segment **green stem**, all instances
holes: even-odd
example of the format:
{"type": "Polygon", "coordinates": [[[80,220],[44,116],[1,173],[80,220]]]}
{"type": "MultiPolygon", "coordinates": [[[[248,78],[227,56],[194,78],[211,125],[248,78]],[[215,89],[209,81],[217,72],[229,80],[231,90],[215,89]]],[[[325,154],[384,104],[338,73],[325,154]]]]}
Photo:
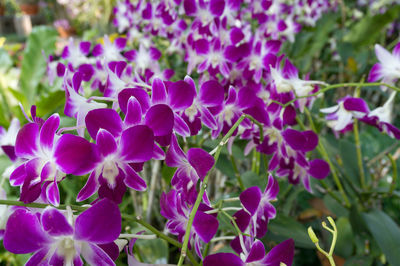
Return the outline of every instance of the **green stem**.
{"type": "Polygon", "coordinates": [[[392,168],[392,180],[389,191],[389,195],[392,195],[394,190],[395,190],[397,178],[397,165],[395,159],[389,154],[387,154],[387,156],[391,162],[392,168]]]}
{"type": "MultiPolygon", "coordinates": [[[[343,199],[345,202],[346,207],[350,207],[350,203],[344,190],[336,171],[336,169],[329,157],[329,156],[324,146],[320,140],[318,143],[317,149],[325,161],[329,164],[334,181],[339,190],[342,195],[343,199]]],[[[310,123],[311,129],[315,132],[317,132],[315,126],[313,122],[312,116],[309,110],[305,107],[304,109],[310,123]]]]}
{"type": "Polygon", "coordinates": [[[233,168],[233,169],[235,173],[235,175],[238,181],[240,188],[242,191],[245,190],[245,187],[241,178],[241,176],[236,163],[234,158],[231,154],[230,156],[230,158],[233,168]]]}
{"type": "Polygon", "coordinates": [[[362,188],[366,190],[365,176],[363,164],[362,159],[361,143],[360,141],[358,125],[358,120],[354,118],[353,129],[355,141],[357,158],[357,162],[360,174],[360,183],[362,188]]]}
{"type": "Polygon", "coordinates": [[[341,83],[339,84],[329,85],[318,91],[312,94],[302,96],[298,96],[294,99],[290,101],[285,104],[283,104],[277,101],[271,101],[278,104],[284,107],[286,107],[292,104],[296,101],[301,98],[305,98],[318,96],[320,94],[330,90],[342,87],[359,87],[380,86],[385,86],[394,90],[398,92],[400,92],[400,88],[398,88],[392,85],[384,83],[341,83]]]}
{"type": "Polygon", "coordinates": [[[245,115],[242,115],[236,122],[224,137],[223,137],[216,150],[214,157],[215,162],[212,168],[209,172],[205,177],[201,185],[197,198],[193,207],[190,213],[189,218],[187,225],[183,243],[180,257],[178,262],[178,266],[182,265],[188,250],[188,246],[190,235],[191,230],[194,218],[196,214],[203,197],[208,181],[211,172],[213,168],[214,169],[222,148],[230,137],[231,137],[234,132],[239,125],[246,117],[245,115]]]}

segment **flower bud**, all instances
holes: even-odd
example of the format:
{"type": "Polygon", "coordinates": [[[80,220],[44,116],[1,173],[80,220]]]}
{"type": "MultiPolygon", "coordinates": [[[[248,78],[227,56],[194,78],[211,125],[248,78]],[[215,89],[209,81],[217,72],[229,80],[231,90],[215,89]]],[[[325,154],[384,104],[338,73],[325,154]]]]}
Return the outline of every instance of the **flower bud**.
{"type": "Polygon", "coordinates": [[[313,230],[311,226],[309,227],[308,228],[308,234],[313,243],[318,243],[319,241],[313,230]]]}

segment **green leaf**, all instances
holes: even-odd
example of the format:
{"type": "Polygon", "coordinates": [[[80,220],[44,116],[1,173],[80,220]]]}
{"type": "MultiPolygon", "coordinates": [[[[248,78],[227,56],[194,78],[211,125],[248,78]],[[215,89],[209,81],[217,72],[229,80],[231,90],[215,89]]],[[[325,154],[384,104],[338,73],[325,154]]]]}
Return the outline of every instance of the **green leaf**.
{"type": "Polygon", "coordinates": [[[346,217],[340,217],[340,218],[336,220],[336,224],[338,231],[338,236],[335,250],[335,254],[342,256],[342,257],[346,258],[352,255],[354,247],[353,236],[352,229],[348,218],[346,217]]]}
{"type": "Polygon", "coordinates": [[[400,16],[400,6],[397,5],[392,7],[386,12],[383,14],[371,15],[367,15],[360,20],[356,25],[352,27],[350,31],[344,38],[344,40],[352,43],[356,46],[362,46],[369,45],[375,43],[382,32],[386,25],[387,25],[396,19],[400,16]]]}
{"type": "Polygon", "coordinates": [[[266,179],[265,175],[260,176],[255,173],[251,171],[247,171],[241,175],[241,178],[245,187],[248,188],[250,187],[257,186],[262,190],[266,187],[267,181],[267,177],[266,179]]]}
{"type": "Polygon", "coordinates": [[[397,265],[400,261],[400,254],[399,250],[400,244],[400,229],[398,225],[386,214],[382,211],[378,210],[375,210],[369,213],[363,213],[363,217],[366,223],[369,230],[378,244],[381,250],[385,255],[390,265],[397,265]]]}
{"type": "Polygon", "coordinates": [[[47,55],[54,52],[55,46],[56,38],[58,34],[54,28],[45,26],[40,26],[34,28],[28,38],[25,50],[24,50],[22,63],[21,70],[21,76],[20,83],[21,89],[23,94],[25,94],[29,104],[34,103],[34,98],[36,95],[38,85],[41,80],[46,72],[46,59],[43,54],[42,51],[47,55]]]}
{"type": "Polygon", "coordinates": [[[291,217],[283,215],[278,214],[276,218],[270,221],[268,225],[268,230],[267,239],[278,240],[276,241],[281,241],[285,240],[289,238],[293,238],[296,247],[309,248],[314,248],[314,245],[310,239],[307,232],[306,228],[300,223],[291,217]]]}
{"type": "Polygon", "coordinates": [[[37,110],[37,115],[40,116],[44,116],[55,111],[59,107],[64,105],[65,99],[65,92],[60,90],[59,91],[55,91],[43,96],[36,102],[37,110]]]}
{"type": "Polygon", "coordinates": [[[140,252],[141,256],[145,262],[153,264],[166,264],[168,261],[168,246],[167,242],[161,239],[148,240],[138,239],[135,245],[137,245],[140,252]]]}

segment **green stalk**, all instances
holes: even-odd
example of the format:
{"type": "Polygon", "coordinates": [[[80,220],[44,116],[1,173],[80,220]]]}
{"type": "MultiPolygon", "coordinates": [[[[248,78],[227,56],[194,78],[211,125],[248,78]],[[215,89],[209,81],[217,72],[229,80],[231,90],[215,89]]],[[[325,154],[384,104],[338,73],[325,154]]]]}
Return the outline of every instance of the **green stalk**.
{"type": "Polygon", "coordinates": [[[214,157],[215,162],[214,165],[204,179],[194,205],[190,213],[189,218],[187,225],[183,243],[180,257],[178,262],[178,266],[181,266],[187,253],[190,234],[194,218],[196,214],[203,197],[208,181],[212,169],[214,169],[222,148],[234,132],[241,122],[245,119],[246,115],[242,115],[222,139],[217,148],[214,157]]]}
{"type": "MultiPolygon", "coordinates": [[[[346,206],[346,207],[350,207],[350,203],[344,190],[336,171],[336,169],[329,157],[329,156],[324,146],[320,140],[318,143],[317,149],[325,161],[329,164],[334,181],[340,192],[341,193],[346,206]]],[[[305,107],[304,109],[310,123],[311,129],[315,132],[317,131],[316,130],[310,111],[305,107]]],[[[300,122],[300,119],[296,120],[300,122]]]]}
{"type": "Polygon", "coordinates": [[[392,195],[394,190],[395,190],[397,178],[397,165],[395,159],[391,156],[393,155],[387,154],[387,156],[391,162],[392,168],[392,180],[389,191],[389,195],[392,195]]]}
{"type": "Polygon", "coordinates": [[[236,163],[234,158],[231,154],[230,156],[230,158],[233,168],[233,169],[235,173],[235,175],[238,181],[240,188],[242,191],[245,190],[245,187],[241,178],[241,176],[236,163]]]}
{"type": "Polygon", "coordinates": [[[296,96],[295,99],[294,99],[290,101],[285,104],[280,103],[279,101],[275,101],[273,100],[272,102],[276,103],[284,107],[286,107],[292,104],[296,101],[301,98],[305,98],[317,96],[320,94],[330,90],[342,87],[358,87],[379,86],[385,86],[394,90],[398,92],[400,92],[400,88],[395,87],[395,86],[384,83],[341,83],[339,84],[329,85],[318,91],[312,94],[301,96],[296,96]]]}
{"type": "Polygon", "coordinates": [[[357,158],[357,162],[360,174],[360,182],[361,186],[365,191],[366,187],[365,178],[365,174],[363,166],[362,157],[361,144],[359,134],[358,124],[358,120],[354,118],[353,129],[355,141],[357,158]]]}

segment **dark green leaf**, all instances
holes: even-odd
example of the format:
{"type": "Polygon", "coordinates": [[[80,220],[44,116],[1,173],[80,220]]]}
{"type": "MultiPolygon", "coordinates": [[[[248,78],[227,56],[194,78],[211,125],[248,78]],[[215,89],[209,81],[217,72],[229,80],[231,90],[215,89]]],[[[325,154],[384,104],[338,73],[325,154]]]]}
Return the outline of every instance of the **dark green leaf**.
{"type": "Polygon", "coordinates": [[[300,223],[291,217],[277,214],[277,217],[269,222],[268,229],[267,239],[271,239],[281,241],[289,238],[293,238],[296,247],[309,248],[314,248],[314,245],[310,239],[307,232],[306,228],[300,223]]]}
{"type": "Polygon", "coordinates": [[[386,214],[382,211],[378,210],[375,210],[369,213],[365,213],[362,215],[366,223],[369,230],[375,239],[379,246],[381,250],[385,255],[390,265],[397,265],[400,261],[400,254],[399,250],[400,244],[400,229],[398,225],[386,214]]]}

